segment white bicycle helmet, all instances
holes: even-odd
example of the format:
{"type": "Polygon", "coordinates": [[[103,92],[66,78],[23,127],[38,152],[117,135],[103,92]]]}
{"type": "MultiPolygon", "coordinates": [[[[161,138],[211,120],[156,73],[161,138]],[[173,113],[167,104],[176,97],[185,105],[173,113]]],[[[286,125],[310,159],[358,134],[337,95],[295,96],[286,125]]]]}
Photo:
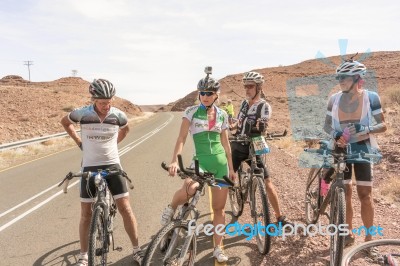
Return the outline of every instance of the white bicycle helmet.
{"type": "Polygon", "coordinates": [[[89,89],[89,91],[93,98],[98,99],[110,99],[115,95],[116,91],[112,83],[107,80],[103,79],[94,79],[94,81],[90,84],[89,89]]]}
{"type": "Polygon", "coordinates": [[[351,60],[352,59],[348,60],[347,60],[341,64],[337,67],[336,72],[337,77],[341,75],[345,75],[352,76],[358,75],[362,78],[364,78],[366,74],[366,66],[363,64],[357,61],[351,60]]]}
{"type": "Polygon", "coordinates": [[[256,72],[246,72],[243,77],[242,80],[244,85],[251,84],[253,82],[257,84],[261,84],[264,83],[264,78],[260,73],[256,72]]]}
{"type": "Polygon", "coordinates": [[[216,80],[210,77],[207,77],[202,79],[198,82],[197,89],[199,91],[205,91],[218,92],[220,89],[220,83],[216,80]]]}

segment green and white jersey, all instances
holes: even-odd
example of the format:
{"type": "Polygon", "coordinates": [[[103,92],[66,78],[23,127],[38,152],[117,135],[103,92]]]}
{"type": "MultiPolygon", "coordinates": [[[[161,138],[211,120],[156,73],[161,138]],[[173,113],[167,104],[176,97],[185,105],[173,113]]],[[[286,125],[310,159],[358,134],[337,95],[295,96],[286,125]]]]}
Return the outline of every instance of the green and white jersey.
{"type": "Polygon", "coordinates": [[[227,113],[223,110],[219,108],[214,105],[213,107],[216,112],[215,123],[211,123],[211,129],[207,116],[207,112],[205,108],[199,105],[188,107],[185,111],[183,117],[190,121],[190,132],[193,138],[194,143],[195,147],[196,156],[216,154],[226,153],[221,143],[221,132],[228,128],[228,117],[227,113]]]}

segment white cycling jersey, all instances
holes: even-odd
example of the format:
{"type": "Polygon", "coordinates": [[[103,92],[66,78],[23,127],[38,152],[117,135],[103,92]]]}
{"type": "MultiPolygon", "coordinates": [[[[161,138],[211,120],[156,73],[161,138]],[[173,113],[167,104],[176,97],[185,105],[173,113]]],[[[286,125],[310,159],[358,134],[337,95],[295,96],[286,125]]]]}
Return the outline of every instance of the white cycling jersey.
{"type": "Polygon", "coordinates": [[[120,159],[118,153],[117,141],[119,129],[127,126],[128,120],[124,112],[112,106],[104,121],[101,121],[94,109],[94,104],[73,110],[68,117],[71,122],[80,123],[81,129],[81,136],[83,151],[84,149],[82,167],[105,165],[116,164],[120,164],[120,159]]]}

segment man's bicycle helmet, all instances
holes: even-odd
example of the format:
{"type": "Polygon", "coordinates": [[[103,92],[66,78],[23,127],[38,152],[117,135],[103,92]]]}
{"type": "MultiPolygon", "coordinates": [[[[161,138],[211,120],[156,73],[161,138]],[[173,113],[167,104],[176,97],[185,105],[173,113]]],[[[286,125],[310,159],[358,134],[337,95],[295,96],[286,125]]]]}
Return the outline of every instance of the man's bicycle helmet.
{"type": "Polygon", "coordinates": [[[210,77],[205,77],[198,82],[197,89],[199,91],[205,91],[218,92],[220,89],[220,83],[216,80],[210,77]]]}
{"type": "Polygon", "coordinates": [[[98,99],[110,99],[115,95],[116,91],[112,83],[107,80],[103,79],[94,79],[92,83],[91,83],[89,87],[89,91],[93,98],[98,99]]]}
{"type": "Polygon", "coordinates": [[[264,78],[260,73],[256,72],[246,72],[243,77],[242,80],[244,85],[251,84],[253,82],[257,84],[261,84],[264,83],[264,78]]]}
{"type": "Polygon", "coordinates": [[[362,78],[364,78],[366,74],[366,66],[360,62],[359,62],[351,59],[347,60],[338,66],[336,70],[336,75],[339,76],[344,75],[353,76],[358,75],[362,78]]]}

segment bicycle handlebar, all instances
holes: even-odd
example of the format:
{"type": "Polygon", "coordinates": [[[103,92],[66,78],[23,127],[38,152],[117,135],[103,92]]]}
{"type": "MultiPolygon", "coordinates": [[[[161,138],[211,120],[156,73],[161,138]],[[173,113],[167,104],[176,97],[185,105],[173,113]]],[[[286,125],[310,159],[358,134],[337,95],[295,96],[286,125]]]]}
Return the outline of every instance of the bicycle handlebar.
{"type": "Polygon", "coordinates": [[[382,159],[382,155],[380,154],[374,154],[366,153],[362,151],[358,153],[349,154],[339,153],[335,153],[335,152],[331,150],[321,149],[313,149],[308,148],[304,149],[304,151],[312,153],[317,153],[325,156],[330,155],[334,157],[335,158],[342,157],[342,156],[346,159],[354,159],[357,161],[370,163],[371,161],[366,159],[371,159],[377,162],[378,162],[382,159]]]}
{"type": "Polygon", "coordinates": [[[134,187],[132,183],[132,181],[128,176],[126,172],[121,169],[112,170],[108,169],[104,169],[106,170],[95,171],[77,172],[78,173],[69,172],[66,176],[58,185],[58,187],[59,187],[64,184],[63,189],[63,193],[67,193],[69,182],[72,178],[77,177],[82,177],[86,179],[87,180],[92,177],[96,176],[97,174],[101,174],[103,178],[106,178],[110,176],[117,175],[121,175],[127,179],[129,183],[129,187],[130,189],[134,189],[134,187]]]}
{"type": "MultiPolygon", "coordinates": [[[[189,177],[198,182],[202,183],[206,182],[211,186],[220,186],[216,183],[214,174],[207,172],[200,172],[199,167],[199,162],[197,159],[194,161],[195,165],[195,169],[187,168],[184,167],[182,157],[179,153],[178,157],[178,161],[179,167],[180,169],[177,170],[177,172],[181,177],[183,179],[189,177]]],[[[224,181],[230,185],[230,186],[234,186],[234,184],[232,180],[226,176],[223,176],[224,181]]],[[[169,167],[167,166],[166,162],[161,162],[161,166],[164,170],[169,171],[169,167]]]]}
{"type": "MultiPolygon", "coordinates": [[[[240,134],[242,135],[238,135],[229,137],[229,141],[231,142],[246,143],[251,142],[251,138],[250,136],[245,134],[240,134]]],[[[264,136],[263,137],[267,140],[280,139],[278,138],[284,137],[287,135],[287,131],[285,128],[284,132],[280,133],[268,133],[264,136]]]]}

